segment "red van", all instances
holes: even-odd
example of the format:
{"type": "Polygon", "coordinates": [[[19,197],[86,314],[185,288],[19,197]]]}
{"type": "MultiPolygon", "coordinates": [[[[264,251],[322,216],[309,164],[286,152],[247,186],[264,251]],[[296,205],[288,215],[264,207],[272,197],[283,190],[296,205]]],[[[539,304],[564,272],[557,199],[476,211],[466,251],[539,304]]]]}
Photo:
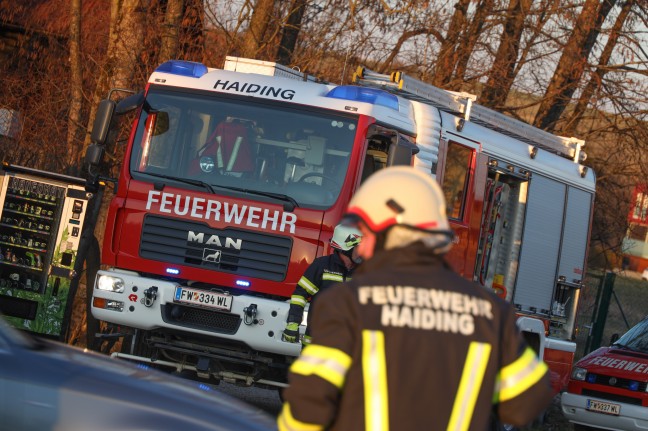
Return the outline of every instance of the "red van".
{"type": "Polygon", "coordinates": [[[573,367],[567,390],[562,395],[561,401],[563,414],[573,424],[576,431],[594,428],[610,430],[648,430],[648,316],[610,346],[600,348],[581,359],[573,367]]]}

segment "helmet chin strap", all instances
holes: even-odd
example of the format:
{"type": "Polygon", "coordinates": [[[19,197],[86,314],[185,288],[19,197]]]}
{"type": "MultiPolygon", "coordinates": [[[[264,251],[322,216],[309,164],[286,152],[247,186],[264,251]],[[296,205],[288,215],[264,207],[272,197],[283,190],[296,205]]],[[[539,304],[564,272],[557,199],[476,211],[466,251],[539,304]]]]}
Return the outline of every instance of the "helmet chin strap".
{"type": "Polygon", "coordinates": [[[353,255],[353,251],[355,247],[348,250],[335,250],[339,253],[347,257],[353,265],[353,267],[360,264],[363,260],[362,257],[358,256],[354,258],[353,255]]]}

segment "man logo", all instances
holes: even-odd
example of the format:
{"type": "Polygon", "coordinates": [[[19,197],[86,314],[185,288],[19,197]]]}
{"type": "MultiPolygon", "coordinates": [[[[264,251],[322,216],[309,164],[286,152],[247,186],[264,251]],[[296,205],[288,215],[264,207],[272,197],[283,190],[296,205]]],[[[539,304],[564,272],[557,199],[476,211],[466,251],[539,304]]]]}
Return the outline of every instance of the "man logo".
{"type": "Polygon", "coordinates": [[[220,250],[209,249],[205,248],[203,251],[203,255],[202,260],[205,262],[215,263],[219,263],[220,262],[221,252],[220,250]]]}

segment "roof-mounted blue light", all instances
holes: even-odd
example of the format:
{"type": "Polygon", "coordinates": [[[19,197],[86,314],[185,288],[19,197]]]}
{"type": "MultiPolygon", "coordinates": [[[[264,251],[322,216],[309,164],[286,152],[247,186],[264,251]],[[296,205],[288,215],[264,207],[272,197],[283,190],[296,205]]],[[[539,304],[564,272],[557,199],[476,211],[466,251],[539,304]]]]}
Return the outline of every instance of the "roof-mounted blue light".
{"type": "Polygon", "coordinates": [[[170,60],[159,66],[155,71],[160,72],[174,74],[184,76],[199,78],[208,72],[207,67],[201,63],[177,60],[170,60]]]}
{"type": "Polygon", "coordinates": [[[397,96],[380,89],[368,88],[356,86],[339,86],[331,90],[327,95],[327,97],[361,102],[384,106],[395,110],[399,110],[399,105],[397,96]]]}

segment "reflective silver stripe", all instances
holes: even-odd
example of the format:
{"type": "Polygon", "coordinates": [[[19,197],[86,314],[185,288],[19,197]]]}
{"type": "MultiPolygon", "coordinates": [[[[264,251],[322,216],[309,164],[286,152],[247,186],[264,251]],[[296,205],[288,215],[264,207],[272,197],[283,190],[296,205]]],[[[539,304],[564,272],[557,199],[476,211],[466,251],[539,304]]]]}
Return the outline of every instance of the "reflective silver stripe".
{"type": "Polygon", "coordinates": [[[344,281],[344,279],[342,275],[329,273],[324,273],[322,277],[323,280],[333,281],[342,282],[344,281]]]}
{"type": "Polygon", "coordinates": [[[297,284],[303,288],[312,295],[318,294],[317,293],[319,289],[309,280],[306,277],[302,276],[297,284]]]}
{"type": "Polygon", "coordinates": [[[306,303],[306,301],[304,297],[296,295],[293,295],[291,298],[290,303],[293,304],[303,307],[305,307],[306,303]]]}
{"type": "Polygon", "coordinates": [[[302,355],[299,359],[300,362],[308,364],[314,367],[324,367],[334,371],[339,374],[344,375],[346,374],[347,368],[333,359],[326,359],[318,357],[312,356],[306,356],[302,355]]]}
{"type": "Polygon", "coordinates": [[[291,365],[290,372],[306,376],[315,375],[325,380],[340,390],[343,387],[347,371],[351,365],[352,360],[350,356],[341,350],[329,347],[313,344],[305,345],[300,357],[291,365]]]}
{"type": "Polygon", "coordinates": [[[523,353],[517,360],[505,367],[500,371],[499,378],[496,384],[496,388],[497,400],[501,402],[514,398],[541,379],[543,375],[547,372],[547,365],[542,361],[540,361],[534,351],[528,346],[523,353]]]}

